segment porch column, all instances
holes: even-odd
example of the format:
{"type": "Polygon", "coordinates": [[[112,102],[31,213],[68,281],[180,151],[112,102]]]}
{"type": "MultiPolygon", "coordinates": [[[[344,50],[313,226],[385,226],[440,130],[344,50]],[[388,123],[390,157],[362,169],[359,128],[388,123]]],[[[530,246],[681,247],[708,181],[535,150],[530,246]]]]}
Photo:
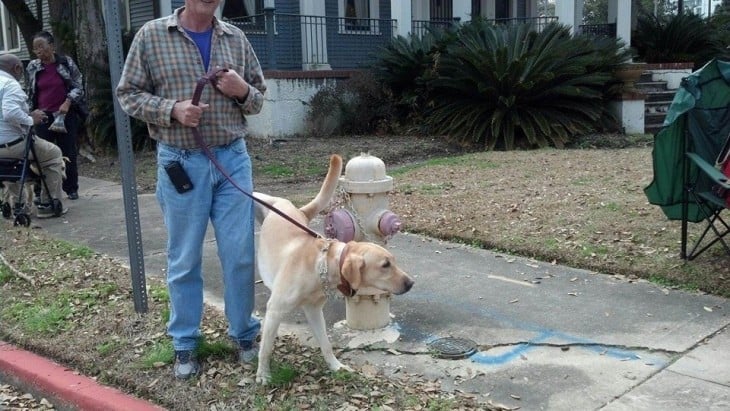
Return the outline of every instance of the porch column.
{"type": "Polygon", "coordinates": [[[631,37],[632,15],[632,9],[631,0],[619,0],[615,1],[609,2],[608,11],[608,23],[616,23],[616,37],[625,44],[625,47],[630,47],[631,37]]]}
{"type": "Polygon", "coordinates": [[[300,0],[301,25],[302,39],[302,70],[332,70],[328,62],[325,13],[325,0],[300,0]]]}
{"type": "Polygon", "coordinates": [[[453,0],[452,5],[452,15],[454,19],[459,19],[459,21],[463,23],[471,20],[471,0],[453,0]]]}
{"type": "Polygon", "coordinates": [[[579,27],[582,20],[582,8],[583,0],[562,0],[556,2],[556,15],[558,18],[558,22],[571,27],[571,34],[575,34],[579,27]]]}
{"type": "Polygon", "coordinates": [[[395,36],[399,35],[407,38],[412,30],[412,8],[410,1],[398,0],[391,0],[391,19],[396,20],[397,28],[396,32],[394,34],[395,36]]]}
{"type": "MultiPolygon", "coordinates": [[[[160,14],[160,16],[167,16],[171,14],[172,14],[173,9],[170,1],[159,0],[159,5],[158,3],[160,14]]],[[[219,7],[217,13],[216,11],[216,16],[219,17],[219,15],[222,11],[223,7],[219,7]]]]}

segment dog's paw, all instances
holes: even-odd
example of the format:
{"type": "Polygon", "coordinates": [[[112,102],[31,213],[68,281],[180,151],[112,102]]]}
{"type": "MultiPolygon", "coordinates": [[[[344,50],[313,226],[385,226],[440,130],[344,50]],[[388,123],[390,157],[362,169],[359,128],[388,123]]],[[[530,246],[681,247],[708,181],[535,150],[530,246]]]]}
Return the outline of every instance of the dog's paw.
{"type": "Polygon", "coordinates": [[[330,366],[330,370],[334,372],[341,371],[354,372],[354,370],[350,367],[346,365],[345,365],[338,361],[330,366]]]}
{"type": "Polygon", "coordinates": [[[260,385],[268,385],[269,381],[270,383],[271,376],[269,375],[261,375],[257,374],[256,377],[256,383],[260,385]]]}

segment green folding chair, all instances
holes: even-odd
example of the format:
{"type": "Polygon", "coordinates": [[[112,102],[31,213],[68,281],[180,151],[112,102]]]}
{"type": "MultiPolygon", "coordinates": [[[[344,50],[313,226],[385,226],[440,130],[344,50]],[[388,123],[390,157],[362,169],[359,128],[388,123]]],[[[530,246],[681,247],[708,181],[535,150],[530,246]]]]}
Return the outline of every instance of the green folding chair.
{"type": "Polygon", "coordinates": [[[730,227],[721,216],[722,211],[728,207],[728,202],[726,198],[730,193],[730,182],[725,174],[720,170],[725,166],[730,142],[730,136],[728,136],[721,152],[717,158],[723,160],[710,163],[697,153],[689,151],[685,152],[689,162],[685,167],[686,183],[686,196],[683,209],[681,249],[681,258],[691,260],[719,242],[730,255],[730,248],[724,239],[730,231],[730,227]],[[687,252],[689,213],[689,203],[695,204],[706,225],[689,252],[687,252]],[[691,171],[692,165],[698,169],[693,179],[691,171]]]}
{"type": "Polygon", "coordinates": [[[654,180],[644,190],[650,203],[660,206],[665,215],[672,220],[681,220],[681,241],[680,258],[692,260],[718,243],[730,254],[725,238],[730,230],[721,213],[728,207],[724,197],[724,190],[730,189],[727,178],[715,165],[716,160],[726,148],[730,131],[730,62],[712,60],[701,69],[684,78],[668,111],[662,130],[655,136],[653,156],[654,180]],[[689,223],[701,223],[705,225],[690,247],[689,223]]]}

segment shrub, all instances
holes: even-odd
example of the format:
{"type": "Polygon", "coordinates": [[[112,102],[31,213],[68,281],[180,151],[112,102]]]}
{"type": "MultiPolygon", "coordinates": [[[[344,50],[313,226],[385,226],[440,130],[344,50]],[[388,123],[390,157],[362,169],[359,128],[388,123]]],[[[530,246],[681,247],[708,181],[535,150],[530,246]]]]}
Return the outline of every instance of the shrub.
{"type": "Polygon", "coordinates": [[[728,48],[730,45],[730,5],[717,9],[715,14],[713,14],[709,22],[710,30],[711,32],[715,33],[717,44],[720,50],[717,57],[723,60],[730,60],[730,53],[728,53],[728,48]]]}
{"type": "Polygon", "coordinates": [[[365,70],[357,72],[348,80],[321,88],[307,103],[310,108],[307,115],[308,132],[314,135],[325,136],[336,134],[360,134],[389,132],[393,126],[393,120],[392,99],[390,95],[374,77],[370,71],[365,70]]]}
{"type": "MultiPolygon", "coordinates": [[[[95,148],[105,150],[110,149],[117,150],[117,141],[114,106],[114,95],[108,68],[93,66],[88,81],[94,85],[88,88],[90,92],[87,100],[90,105],[90,113],[87,125],[87,131],[90,141],[95,148]]],[[[140,150],[153,142],[148,137],[147,124],[130,116],[130,127],[132,146],[135,150],[140,150]]]]}
{"type": "Polygon", "coordinates": [[[428,113],[428,122],[433,131],[447,135],[466,145],[479,145],[487,149],[504,149],[540,147],[551,145],[562,147],[573,135],[586,133],[600,129],[610,115],[607,110],[606,88],[614,79],[611,71],[613,67],[626,59],[627,55],[616,40],[599,43],[584,37],[571,37],[567,27],[557,24],[551,24],[538,34],[530,25],[494,26],[484,21],[475,21],[462,27],[455,42],[447,46],[446,51],[435,59],[436,77],[429,81],[431,108],[428,113]]]}
{"type": "Polygon", "coordinates": [[[695,69],[702,66],[709,60],[722,54],[724,48],[720,42],[716,32],[708,23],[698,16],[690,13],[680,15],[656,16],[645,14],[638,16],[636,30],[632,36],[632,44],[635,48],[640,58],[649,63],[684,62],[695,62],[695,69]]]}
{"type": "Polygon", "coordinates": [[[449,44],[454,42],[456,38],[454,31],[430,30],[422,36],[411,35],[407,38],[399,36],[388,45],[380,50],[376,57],[377,62],[373,67],[375,78],[388,87],[393,96],[399,117],[404,118],[419,112],[418,108],[424,105],[428,97],[428,84],[434,73],[436,56],[443,52],[449,44]]]}

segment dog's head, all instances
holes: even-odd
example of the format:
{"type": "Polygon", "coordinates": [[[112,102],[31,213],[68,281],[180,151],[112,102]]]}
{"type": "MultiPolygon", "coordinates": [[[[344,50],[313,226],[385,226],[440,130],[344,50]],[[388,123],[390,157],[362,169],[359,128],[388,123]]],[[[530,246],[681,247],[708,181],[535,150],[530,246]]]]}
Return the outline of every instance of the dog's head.
{"type": "MultiPolygon", "coordinates": [[[[61,159],[62,159],[61,164],[61,171],[60,169],[62,180],[66,180],[67,176],[66,175],[66,163],[70,161],[68,157],[63,156],[61,159]]],[[[35,162],[31,162],[30,164],[30,168],[33,173],[37,175],[40,175],[41,173],[37,166],[35,162]]]]}
{"type": "Polygon", "coordinates": [[[350,284],[353,289],[371,287],[390,292],[397,295],[405,293],[410,290],[414,283],[413,279],[396,265],[395,258],[391,253],[381,246],[372,243],[351,241],[347,245],[341,272],[343,276],[350,284]]]}

